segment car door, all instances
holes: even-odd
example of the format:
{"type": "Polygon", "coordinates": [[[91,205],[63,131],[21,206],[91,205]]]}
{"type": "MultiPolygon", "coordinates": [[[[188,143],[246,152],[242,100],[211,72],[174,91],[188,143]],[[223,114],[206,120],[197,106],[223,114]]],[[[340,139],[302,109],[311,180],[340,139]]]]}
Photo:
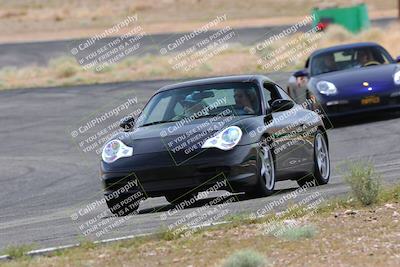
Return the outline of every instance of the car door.
{"type": "Polygon", "coordinates": [[[305,110],[300,106],[296,104],[290,109],[283,111],[271,112],[271,106],[272,102],[278,99],[287,99],[291,100],[289,96],[277,85],[269,81],[265,81],[263,84],[263,99],[266,109],[266,114],[267,118],[270,117],[270,121],[268,126],[273,142],[271,145],[274,151],[277,172],[279,173],[278,177],[286,177],[288,175],[298,174],[307,171],[309,168],[308,164],[309,160],[309,149],[306,141],[304,137],[304,132],[308,129],[304,121],[305,110]]]}
{"type": "MultiPolygon", "coordinates": [[[[310,166],[313,166],[314,152],[314,148],[313,143],[315,134],[318,129],[320,118],[318,114],[310,110],[310,106],[314,103],[311,101],[306,101],[301,105],[297,104],[294,108],[296,108],[296,113],[294,117],[297,126],[297,130],[299,137],[304,145],[300,149],[301,153],[300,158],[301,165],[308,165],[303,167],[308,170],[310,166]]],[[[283,99],[291,100],[291,99],[282,88],[276,85],[280,94],[283,99]]]]}

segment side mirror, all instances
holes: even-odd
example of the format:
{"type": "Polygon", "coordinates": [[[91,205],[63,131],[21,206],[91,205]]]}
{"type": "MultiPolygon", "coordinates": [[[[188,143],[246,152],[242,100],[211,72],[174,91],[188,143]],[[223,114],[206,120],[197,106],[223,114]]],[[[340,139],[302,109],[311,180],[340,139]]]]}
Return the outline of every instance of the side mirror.
{"type": "Polygon", "coordinates": [[[123,118],[120,122],[119,126],[126,132],[131,130],[133,128],[134,124],[134,117],[130,116],[126,116],[128,117],[123,118]]]}
{"type": "Polygon", "coordinates": [[[271,105],[272,111],[273,112],[285,111],[290,109],[294,106],[294,102],[292,100],[282,99],[276,99],[278,100],[274,100],[271,105]]]}
{"type": "Polygon", "coordinates": [[[293,75],[293,76],[297,78],[302,77],[308,77],[309,75],[308,71],[305,69],[304,70],[300,70],[295,72],[293,75]]]}
{"type": "Polygon", "coordinates": [[[400,63],[400,57],[399,55],[396,59],[396,62],[399,63],[400,63]]]}

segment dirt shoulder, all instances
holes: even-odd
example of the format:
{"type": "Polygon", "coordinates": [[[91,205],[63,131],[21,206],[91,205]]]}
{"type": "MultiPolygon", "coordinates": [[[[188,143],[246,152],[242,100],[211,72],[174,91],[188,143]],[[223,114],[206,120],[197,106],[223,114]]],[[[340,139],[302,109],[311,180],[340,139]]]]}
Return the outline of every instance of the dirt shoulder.
{"type": "Polygon", "coordinates": [[[245,249],[250,249],[262,255],[269,266],[399,266],[400,262],[400,193],[400,187],[390,193],[390,200],[368,207],[362,207],[351,204],[352,200],[341,201],[319,210],[311,216],[302,216],[281,221],[286,226],[285,235],[267,231],[271,220],[257,220],[253,221],[231,218],[232,223],[202,230],[192,233],[187,237],[183,236],[173,237],[170,232],[163,232],[156,236],[123,241],[107,245],[90,245],[86,244],[81,247],[68,250],[46,257],[24,258],[3,263],[1,266],[142,266],[221,266],[226,258],[234,252],[245,249]],[[348,205],[353,207],[344,207],[348,205]]]}

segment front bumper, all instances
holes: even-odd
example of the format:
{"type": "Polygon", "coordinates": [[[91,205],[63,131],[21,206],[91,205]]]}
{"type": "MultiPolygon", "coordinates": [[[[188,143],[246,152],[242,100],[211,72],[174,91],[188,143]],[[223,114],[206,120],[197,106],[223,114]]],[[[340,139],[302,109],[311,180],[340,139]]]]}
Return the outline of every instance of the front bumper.
{"type": "Polygon", "coordinates": [[[196,189],[200,191],[205,190],[219,181],[225,181],[226,187],[218,189],[234,192],[238,192],[249,187],[255,186],[257,181],[257,147],[254,143],[250,145],[237,146],[233,149],[228,151],[224,151],[217,149],[203,149],[200,153],[180,164],[176,164],[172,155],[166,151],[163,152],[134,155],[128,158],[122,158],[111,164],[101,162],[101,177],[104,187],[105,193],[110,193],[119,189],[134,179],[138,180],[138,188],[129,188],[133,192],[141,189],[146,195],[151,197],[164,195],[169,192],[186,192],[190,190],[196,189]]]}
{"type": "Polygon", "coordinates": [[[380,104],[361,105],[361,99],[359,98],[343,100],[339,101],[324,101],[321,105],[325,114],[330,118],[343,117],[341,116],[353,115],[365,112],[369,112],[385,110],[391,110],[400,109],[400,95],[392,97],[388,95],[384,96],[380,95],[380,104]],[[335,104],[334,102],[339,102],[335,104]]]}

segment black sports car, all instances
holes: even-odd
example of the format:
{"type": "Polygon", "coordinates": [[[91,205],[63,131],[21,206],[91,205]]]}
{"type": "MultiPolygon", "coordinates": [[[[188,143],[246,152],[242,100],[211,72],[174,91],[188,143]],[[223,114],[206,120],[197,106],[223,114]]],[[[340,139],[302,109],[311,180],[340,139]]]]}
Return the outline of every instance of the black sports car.
{"type": "Polygon", "coordinates": [[[300,185],[318,185],[327,183],[330,175],[330,165],[328,147],[328,139],[323,122],[318,114],[297,104],[276,84],[265,76],[257,75],[246,75],[204,79],[192,81],[166,86],[157,91],[149,101],[136,121],[131,116],[120,121],[123,130],[105,144],[102,152],[101,169],[101,178],[104,183],[106,201],[111,211],[120,215],[128,210],[132,211],[138,209],[138,203],[132,204],[132,198],[142,200],[148,197],[165,196],[168,201],[173,202],[191,197],[213,185],[218,184],[218,189],[234,192],[244,192],[252,196],[267,196],[273,193],[275,182],[283,180],[297,180],[300,185]]]}
{"type": "Polygon", "coordinates": [[[395,60],[391,56],[383,47],[375,43],[368,42],[366,43],[357,43],[335,46],[315,51],[310,56],[305,65],[305,69],[297,72],[289,79],[288,92],[291,97],[298,101],[302,102],[306,99],[314,98],[319,105],[319,108],[324,110],[327,116],[331,118],[359,113],[369,111],[396,109],[400,109],[400,64],[399,66],[400,56],[395,60]]]}

